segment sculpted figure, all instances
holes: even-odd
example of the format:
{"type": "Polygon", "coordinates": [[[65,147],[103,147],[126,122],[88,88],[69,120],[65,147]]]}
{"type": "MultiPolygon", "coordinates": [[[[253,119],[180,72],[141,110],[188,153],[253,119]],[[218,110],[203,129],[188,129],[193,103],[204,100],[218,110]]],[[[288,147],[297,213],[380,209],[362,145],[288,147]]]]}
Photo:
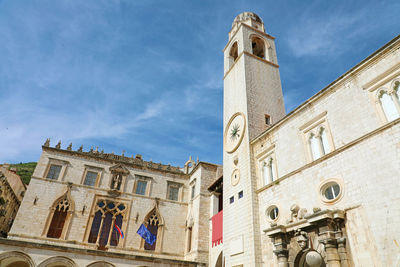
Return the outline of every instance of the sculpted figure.
{"type": "Polygon", "coordinates": [[[121,185],[122,181],[122,174],[115,174],[113,177],[111,185],[111,189],[120,190],[121,185]]]}

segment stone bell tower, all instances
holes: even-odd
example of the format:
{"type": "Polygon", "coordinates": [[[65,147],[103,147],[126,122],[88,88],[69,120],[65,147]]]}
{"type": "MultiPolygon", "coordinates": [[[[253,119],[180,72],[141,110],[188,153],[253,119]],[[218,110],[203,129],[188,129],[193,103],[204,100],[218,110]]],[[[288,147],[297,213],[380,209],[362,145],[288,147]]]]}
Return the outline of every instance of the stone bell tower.
{"type": "Polygon", "coordinates": [[[228,43],[224,49],[224,143],[223,164],[224,190],[223,234],[225,266],[261,266],[261,236],[259,224],[258,202],[256,192],[256,176],[251,160],[252,159],[250,141],[262,132],[285,116],[283,98],[274,40],[275,38],[266,33],[263,22],[255,13],[245,12],[238,15],[233,22],[228,43]]]}

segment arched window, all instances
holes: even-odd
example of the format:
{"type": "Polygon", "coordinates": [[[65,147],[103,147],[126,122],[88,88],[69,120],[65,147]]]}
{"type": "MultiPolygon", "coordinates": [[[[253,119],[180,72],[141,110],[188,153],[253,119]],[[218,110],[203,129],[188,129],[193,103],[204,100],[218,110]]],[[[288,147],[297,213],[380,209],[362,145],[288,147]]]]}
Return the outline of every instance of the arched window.
{"type": "Polygon", "coordinates": [[[127,208],[126,204],[104,199],[101,199],[97,201],[94,211],[95,211],[88,239],[88,243],[96,243],[99,250],[105,250],[109,248],[109,246],[118,246],[120,238],[120,234],[117,228],[123,229],[123,221],[127,208]]]}
{"type": "Polygon", "coordinates": [[[238,46],[236,41],[232,46],[229,54],[230,56],[231,58],[232,56],[233,61],[237,61],[236,60],[238,56],[238,46]]]}
{"type": "Polygon", "coordinates": [[[269,167],[267,163],[267,162],[264,161],[263,166],[263,173],[264,185],[267,185],[268,184],[270,180],[270,176],[269,176],[270,174],[269,167]]]}
{"type": "MultiPolygon", "coordinates": [[[[151,233],[157,237],[158,229],[159,223],[159,219],[155,211],[149,216],[149,217],[147,221],[147,228],[151,233]]],[[[157,241],[157,239],[156,237],[156,241],[151,245],[146,242],[144,245],[144,249],[147,250],[155,250],[157,241]]]]}
{"type": "Polygon", "coordinates": [[[317,137],[313,134],[311,134],[309,139],[312,155],[313,159],[315,160],[321,157],[320,144],[318,143],[320,143],[317,137]]]}
{"type": "Polygon", "coordinates": [[[254,55],[263,59],[265,59],[265,44],[263,40],[261,38],[257,37],[253,37],[252,40],[252,52],[254,55]]]}
{"type": "Polygon", "coordinates": [[[60,201],[56,207],[54,211],[52,219],[47,235],[47,237],[54,238],[60,238],[61,236],[67,215],[67,211],[69,210],[69,203],[67,199],[63,199],[65,200],[60,201]]]}
{"type": "Polygon", "coordinates": [[[329,144],[326,130],[323,128],[321,128],[320,131],[320,137],[322,152],[323,155],[330,153],[330,148],[329,144]]]}
{"type": "Polygon", "coordinates": [[[145,216],[143,223],[148,230],[154,235],[156,236],[156,239],[152,246],[146,242],[142,238],[141,249],[159,252],[161,252],[162,242],[163,233],[164,227],[164,220],[159,211],[158,205],[158,201],[156,199],[154,208],[145,216]]]}
{"type": "Polygon", "coordinates": [[[394,84],[394,88],[393,88],[397,97],[397,101],[399,101],[400,103],[400,88],[399,90],[400,85],[400,81],[396,81],[394,84]]]}
{"type": "Polygon", "coordinates": [[[272,157],[270,157],[263,161],[263,173],[264,185],[266,185],[276,180],[276,176],[275,165],[274,161],[272,157]]]}
{"type": "Polygon", "coordinates": [[[387,120],[390,121],[391,121],[398,118],[399,117],[399,113],[397,109],[393,99],[386,91],[382,90],[379,97],[382,107],[383,110],[387,120]]]}
{"type": "Polygon", "coordinates": [[[58,238],[65,239],[66,234],[72,215],[74,211],[74,203],[71,197],[70,192],[71,187],[69,184],[66,192],[53,203],[48,220],[47,227],[44,229],[48,229],[44,233],[47,237],[52,238],[58,238]]]}

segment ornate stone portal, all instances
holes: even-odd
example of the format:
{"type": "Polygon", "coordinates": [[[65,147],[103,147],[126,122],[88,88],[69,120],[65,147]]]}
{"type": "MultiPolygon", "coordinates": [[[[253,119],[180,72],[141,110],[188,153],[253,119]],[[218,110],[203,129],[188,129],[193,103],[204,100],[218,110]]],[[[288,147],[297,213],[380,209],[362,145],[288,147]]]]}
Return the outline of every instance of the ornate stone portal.
{"type": "MultiPolygon", "coordinates": [[[[338,210],[325,210],[321,211],[316,209],[313,214],[305,214],[296,221],[291,218],[286,225],[272,225],[272,227],[263,231],[271,238],[275,248],[274,254],[278,257],[278,267],[287,267],[291,266],[298,267],[348,267],[348,260],[346,248],[345,226],[344,223],[345,215],[344,211],[338,210]]],[[[299,210],[298,208],[292,210],[299,210]]]]}

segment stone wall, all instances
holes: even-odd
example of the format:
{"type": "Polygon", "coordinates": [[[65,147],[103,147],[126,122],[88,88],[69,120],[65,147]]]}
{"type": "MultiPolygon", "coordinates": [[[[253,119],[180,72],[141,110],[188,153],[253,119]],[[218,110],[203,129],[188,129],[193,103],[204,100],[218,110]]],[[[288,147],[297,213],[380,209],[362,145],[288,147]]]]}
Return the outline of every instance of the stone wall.
{"type": "Polygon", "coordinates": [[[87,243],[88,233],[96,197],[104,197],[124,201],[129,207],[122,226],[126,239],[121,240],[117,247],[111,247],[108,251],[127,251],[145,254],[154,254],[167,255],[174,258],[183,258],[185,243],[185,227],[188,197],[189,192],[188,187],[189,178],[186,174],[175,172],[160,171],[148,168],[137,167],[128,164],[124,165],[130,171],[122,186],[121,192],[116,196],[110,195],[110,180],[112,176],[109,168],[118,163],[86,156],[80,156],[68,151],[57,149],[49,149],[45,147],[34,173],[30,184],[22,203],[21,210],[18,214],[10,234],[11,238],[17,240],[29,240],[41,243],[61,244],[68,247],[96,249],[96,245],[87,243]],[[49,220],[49,216],[54,201],[65,193],[71,183],[71,197],[75,204],[75,208],[64,240],[54,239],[46,237],[49,220]],[[158,201],[158,208],[164,222],[162,239],[156,241],[162,243],[160,251],[143,251],[142,239],[136,232],[146,216],[155,206],[158,201]],[[83,184],[85,169],[89,167],[101,170],[98,186],[87,186],[83,184]],[[146,176],[151,187],[148,195],[138,195],[134,193],[134,184],[137,176],[146,176]],[[174,201],[167,199],[167,181],[181,184],[179,201],[174,201]],[[59,178],[55,180],[47,179],[46,174],[51,163],[63,165],[59,178]]]}
{"type": "MultiPolygon", "coordinates": [[[[261,232],[275,225],[285,225],[291,217],[290,207],[295,204],[311,213],[315,208],[325,210],[343,209],[346,214],[347,250],[350,266],[396,266],[398,259],[398,237],[396,230],[400,224],[398,202],[398,178],[400,171],[399,159],[400,151],[400,119],[390,122],[383,120],[378,111],[375,95],[377,88],[388,87],[400,75],[396,66],[400,66],[400,43],[399,38],[367,60],[358,65],[355,69],[302,105],[283,120],[253,142],[254,162],[254,177],[258,184],[260,226],[261,232]],[[303,129],[322,119],[328,123],[333,144],[332,151],[321,158],[313,161],[308,149],[309,143],[305,142],[303,129]],[[273,150],[276,156],[277,172],[277,181],[264,185],[259,161],[266,150],[273,150]],[[335,181],[341,186],[342,194],[336,201],[327,202],[322,195],[321,188],[327,181],[335,181]],[[268,220],[266,212],[271,205],[276,205],[279,209],[279,217],[274,221],[268,220]]],[[[263,263],[269,266],[276,264],[276,256],[271,252],[275,249],[269,237],[263,234],[263,263]]]]}

